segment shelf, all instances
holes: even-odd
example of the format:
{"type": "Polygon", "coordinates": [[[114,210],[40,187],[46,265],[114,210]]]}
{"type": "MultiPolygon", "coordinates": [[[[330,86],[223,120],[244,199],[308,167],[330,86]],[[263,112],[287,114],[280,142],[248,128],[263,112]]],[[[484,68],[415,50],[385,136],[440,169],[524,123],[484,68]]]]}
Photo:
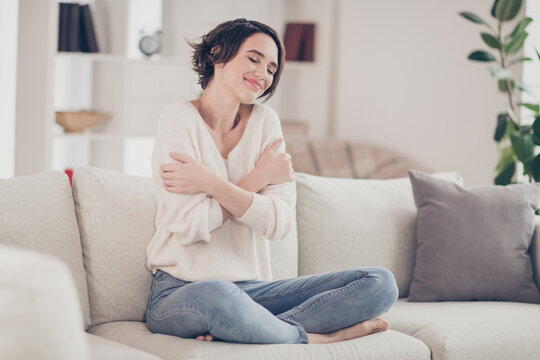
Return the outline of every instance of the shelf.
{"type": "Polygon", "coordinates": [[[119,62],[123,63],[129,61],[125,56],[100,53],[93,53],[71,52],[56,52],[56,56],[61,59],[78,59],[76,60],[82,59],[90,61],[107,62],[119,62]]]}
{"type": "Polygon", "coordinates": [[[81,133],[60,133],[54,134],[55,139],[56,138],[71,139],[76,140],[76,139],[92,141],[121,141],[125,140],[126,136],[119,134],[98,134],[87,132],[81,133]]]}
{"type": "Polygon", "coordinates": [[[128,63],[158,64],[163,65],[168,65],[185,66],[186,68],[190,68],[189,59],[184,59],[180,57],[155,55],[150,57],[131,58],[121,55],[117,55],[101,53],[64,52],[57,52],[55,56],[59,59],[63,59],[84,60],[98,62],[128,63]]]}

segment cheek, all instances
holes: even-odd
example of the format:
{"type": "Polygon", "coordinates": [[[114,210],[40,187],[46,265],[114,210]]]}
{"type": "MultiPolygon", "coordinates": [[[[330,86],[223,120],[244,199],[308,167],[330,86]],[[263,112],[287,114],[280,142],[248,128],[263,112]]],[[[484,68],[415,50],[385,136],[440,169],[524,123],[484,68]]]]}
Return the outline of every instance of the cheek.
{"type": "Polygon", "coordinates": [[[273,77],[266,80],[265,89],[266,91],[270,86],[271,88],[271,86],[273,82],[273,78],[273,77]]]}

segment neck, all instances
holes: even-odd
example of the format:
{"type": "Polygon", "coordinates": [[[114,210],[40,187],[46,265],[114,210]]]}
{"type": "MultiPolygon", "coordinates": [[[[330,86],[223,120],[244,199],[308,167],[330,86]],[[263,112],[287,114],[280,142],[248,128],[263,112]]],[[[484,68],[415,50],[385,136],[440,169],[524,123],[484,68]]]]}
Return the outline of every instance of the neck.
{"type": "Polygon", "coordinates": [[[219,91],[214,87],[209,84],[206,88],[199,100],[199,111],[203,119],[213,131],[220,133],[226,133],[235,127],[240,117],[239,114],[240,102],[232,97],[226,95],[223,91],[219,91]]]}

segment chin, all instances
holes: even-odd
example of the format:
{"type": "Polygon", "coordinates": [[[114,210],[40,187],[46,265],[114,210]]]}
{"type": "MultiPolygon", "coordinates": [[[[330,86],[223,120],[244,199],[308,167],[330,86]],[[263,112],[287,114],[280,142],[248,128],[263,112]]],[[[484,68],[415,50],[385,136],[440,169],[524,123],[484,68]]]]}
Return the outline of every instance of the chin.
{"type": "Polygon", "coordinates": [[[249,104],[254,103],[257,99],[259,95],[260,94],[252,94],[248,95],[244,95],[239,97],[240,102],[242,103],[249,104]]]}

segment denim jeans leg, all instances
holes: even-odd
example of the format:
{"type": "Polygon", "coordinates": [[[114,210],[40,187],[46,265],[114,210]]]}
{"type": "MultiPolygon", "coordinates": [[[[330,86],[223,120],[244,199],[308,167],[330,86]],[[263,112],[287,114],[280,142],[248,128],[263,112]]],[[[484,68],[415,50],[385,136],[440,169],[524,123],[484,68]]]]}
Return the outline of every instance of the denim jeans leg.
{"type": "Polygon", "coordinates": [[[187,338],[191,338],[208,333],[212,334],[216,339],[229,342],[242,343],[270,344],[283,343],[307,343],[307,336],[301,327],[294,325],[294,321],[283,321],[279,319],[262,306],[253,301],[248,295],[237,287],[234,283],[216,280],[208,280],[188,283],[176,288],[167,287],[164,281],[181,281],[168,276],[172,279],[162,280],[158,286],[153,286],[153,299],[149,304],[146,316],[148,328],[152,331],[187,338]]]}
{"type": "Polygon", "coordinates": [[[363,321],[375,318],[385,312],[394,304],[398,297],[398,291],[394,276],[390,271],[379,267],[366,267],[313,275],[267,283],[261,282],[248,282],[238,285],[257,302],[269,310],[281,320],[297,322],[309,333],[328,333],[348,327],[363,321]]]}

